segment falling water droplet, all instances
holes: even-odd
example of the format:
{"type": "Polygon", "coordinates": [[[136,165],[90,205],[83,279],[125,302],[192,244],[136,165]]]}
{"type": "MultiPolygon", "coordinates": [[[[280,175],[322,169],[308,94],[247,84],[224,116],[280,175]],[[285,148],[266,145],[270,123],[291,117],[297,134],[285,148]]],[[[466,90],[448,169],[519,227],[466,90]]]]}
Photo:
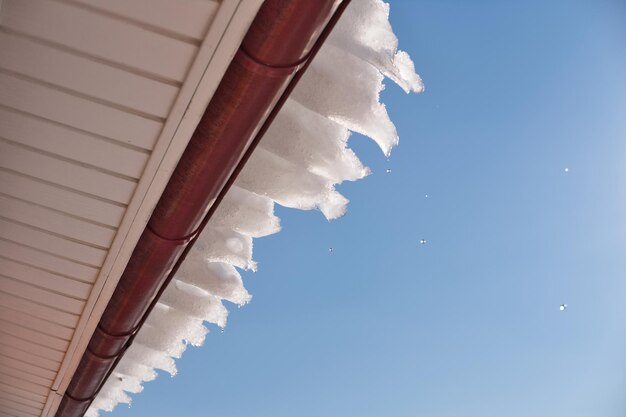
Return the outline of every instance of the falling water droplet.
{"type": "Polygon", "coordinates": [[[566,173],[569,172],[569,168],[566,167],[564,170],[566,173]]]}
{"type": "Polygon", "coordinates": [[[386,171],[386,173],[391,173],[391,169],[389,168],[387,168],[386,171]]]}
{"type": "Polygon", "coordinates": [[[428,242],[424,239],[421,239],[420,242],[420,244],[424,245],[428,242]]]}
{"type": "Polygon", "coordinates": [[[429,197],[428,194],[425,194],[425,198],[428,198],[429,197]]]}
{"type": "Polygon", "coordinates": [[[567,308],[568,307],[567,304],[562,304],[559,306],[559,310],[561,311],[565,311],[567,308]]]}
{"type": "Polygon", "coordinates": [[[329,247],[329,253],[332,253],[333,251],[333,247],[329,247]]]}

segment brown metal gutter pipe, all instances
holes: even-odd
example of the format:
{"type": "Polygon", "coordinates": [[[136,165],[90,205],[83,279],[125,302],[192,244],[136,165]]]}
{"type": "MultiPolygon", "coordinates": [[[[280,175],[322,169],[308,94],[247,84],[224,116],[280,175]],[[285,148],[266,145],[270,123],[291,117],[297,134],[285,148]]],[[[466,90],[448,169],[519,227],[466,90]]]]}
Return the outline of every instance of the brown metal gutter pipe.
{"type": "Polygon", "coordinates": [[[332,17],[334,23],[345,7],[340,0],[267,0],[260,9],[232,63],[227,70],[178,164],[138,243],[58,408],[56,417],[79,417],[84,414],[115,365],[131,342],[174,270],[179,264],[183,253],[209,219],[207,215],[224,194],[224,187],[233,182],[233,174],[241,169],[241,161],[249,157],[251,144],[256,143],[269,124],[265,122],[272,111],[275,116],[277,104],[282,105],[297,71],[307,64],[328,33],[320,38],[332,17]]]}

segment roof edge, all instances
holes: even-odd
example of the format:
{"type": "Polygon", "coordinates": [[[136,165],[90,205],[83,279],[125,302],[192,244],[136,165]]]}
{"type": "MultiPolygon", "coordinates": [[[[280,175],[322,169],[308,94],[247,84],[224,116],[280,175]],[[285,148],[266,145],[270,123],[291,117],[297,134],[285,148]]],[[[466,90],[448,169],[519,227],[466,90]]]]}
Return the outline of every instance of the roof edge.
{"type": "Polygon", "coordinates": [[[304,71],[349,2],[338,0],[313,1],[305,0],[268,0],[262,7],[251,26],[240,50],[226,72],[183,154],[158,203],[103,314],[56,413],[56,417],[77,417],[84,414],[139,329],[200,232],[205,225],[304,71]]]}

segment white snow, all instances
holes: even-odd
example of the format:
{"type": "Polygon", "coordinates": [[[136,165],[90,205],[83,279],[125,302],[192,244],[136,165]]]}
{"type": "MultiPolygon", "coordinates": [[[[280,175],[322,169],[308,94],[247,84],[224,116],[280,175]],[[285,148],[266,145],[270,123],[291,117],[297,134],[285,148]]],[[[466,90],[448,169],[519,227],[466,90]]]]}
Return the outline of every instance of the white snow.
{"type": "Polygon", "coordinates": [[[422,92],[423,85],[408,54],[397,50],[398,41],[388,21],[389,6],[380,0],[360,0],[352,2],[279,114],[187,257],[128,350],[94,401],[86,416],[97,417],[100,410],[111,411],[119,403],[131,403],[130,393],[136,394],[143,390],[143,383],[157,378],[155,368],[176,375],[175,358],[180,358],[188,345],[201,346],[209,330],[204,326],[205,321],[223,328],[226,324],[228,313],[223,300],[242,306],[251,300],[237,268],[256,270],[256,264],[252,258],[252,239],[276,233],[280,230],[280,221],[274,214],[274,204],[305,210],[318,209],[330,220],[345,215],[348,202],[334,187],[344,181],[354,181],[371,174],[347,145],[352,130],[369,137],[377,143],[386,156],[398,142],[397,133],[384,105],[378,100],[386,76],[408,92],[422,92]]]}

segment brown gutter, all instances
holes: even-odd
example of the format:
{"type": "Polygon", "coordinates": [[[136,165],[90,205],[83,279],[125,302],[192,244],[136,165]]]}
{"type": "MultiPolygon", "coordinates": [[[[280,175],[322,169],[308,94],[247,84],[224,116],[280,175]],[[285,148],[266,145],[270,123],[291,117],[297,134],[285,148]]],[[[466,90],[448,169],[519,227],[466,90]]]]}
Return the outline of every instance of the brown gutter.
{"type": "Polygon", "coordinates": [[[78,417],[84,414],[150,312],[191,246],[230,186],[302,74],[349,2],[340,0],[267,0],[262,6],[199,123],[144,231],[110,300],[57,410],[56,417],[78,417]]]}

